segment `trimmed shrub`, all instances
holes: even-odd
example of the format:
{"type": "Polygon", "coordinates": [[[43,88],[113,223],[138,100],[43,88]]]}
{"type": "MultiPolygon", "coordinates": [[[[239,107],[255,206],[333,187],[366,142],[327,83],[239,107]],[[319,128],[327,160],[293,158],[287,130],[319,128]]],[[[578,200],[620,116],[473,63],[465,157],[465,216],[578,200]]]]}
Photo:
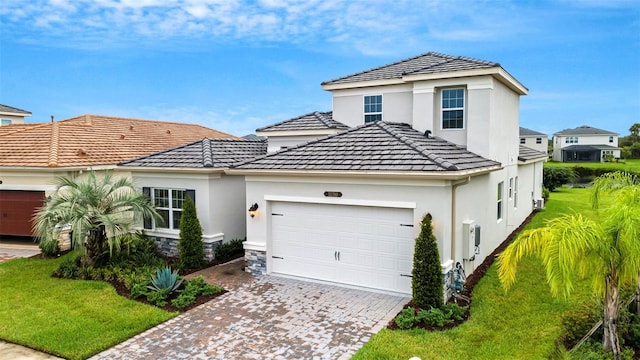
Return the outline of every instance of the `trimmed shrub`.
{"type": "Polygon", "coordinates": [[[544,167],[543,172],[543,184],[549,191],[553,191],[557,188],[565,184],[572,182],[576,177],[576,173],[573,168],[565,167],[544,167]]]}
{"type": "Polygon", "coordinates": [[[41,241],[40,240],[39,245],[38,245],[44,257],[54,257],[60,254],[60,249],[58,240],[54,239],[46,239],[41,241]]]}
{"type": "Polygon", "coordinates": [[[195,205],[192,199],[187,195],[184,199],[180,224],[179,243],[178,245],[180,257],[180,266],[185,269],[195,269],[201,267],[204,262],[204,247],[202,239],[202,229],[196,213],[195,205]]]}
{"type": "Polygon", "coordinates": [[[438,309],[443,306],[443,276],[441,268],[439,251],[437,242],[432,230],[431,219],[431,215],[428,214],[423,217],[421,224],[421,231],[419,235],[416,239],[413,263],[412,280],[413,303],[419,308],[424,309],[434,308],[438,309]]]}
{"type": "MultiPolygon", "coordinates": [[[[561,318],[562,330],[561,338],[565,346],[570,349],[577,344],[602,317],[602,307],[590,302],[579,305],[575,310],[568,310],[562,314],[561,318]]],[[[602,327],[591,337],[597,339],[602,338],[602,327]]]]}
{"type": "Polygon", "coordinates": [[[401,329],[409,329],[416,325],[420,321],[417,317],[413,308],[409,307],[402,310],[399,315],[395,318],[395,322],[397,326],[401,329]]]}
{"type": "Polygon", "coordinates": [[[243,246],[243,242],[247,239],[234,239],[226,243],[224,243],[215,248],[215,259],[221,261],[225,261],[230,259],[237,255],[241,255],[244,251],[243,246]]]}

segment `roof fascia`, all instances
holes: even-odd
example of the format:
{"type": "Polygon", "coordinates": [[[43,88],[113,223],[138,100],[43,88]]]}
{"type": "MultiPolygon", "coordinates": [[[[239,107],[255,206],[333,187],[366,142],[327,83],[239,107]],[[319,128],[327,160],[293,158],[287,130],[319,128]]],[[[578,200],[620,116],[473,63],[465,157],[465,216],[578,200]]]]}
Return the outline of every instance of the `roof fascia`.
{"type": "Polygon", "coordinates": [[[525,165],[534,163],[539,162],[546,162],[548,158],[548,156],[546,157],[540,157],[531,159],[523,160],[518,159],[518,165],[525,165]]]}
{"type": "Polygon", "coordinates": [[[356,178],[360,177],[375,178],[389,178],[412,179],[439,180],[457,180],[475,176],[483,175],[494,171],[501,170],[503,166],[494,166],[462,171],[440,171],[404,172],[378,171],[330,171],[298,170],[278,170],[271,169],[267,170],[247,169],[226,169],[225,173],[229,175],[262,176],[285,176],[304,177],[323,176],[347,178],[356,178]]]}
{"type": "Polygon", "coordinates": [[[331,91],[335,90],[366,87],[381,86],[393,85],[406,83],[406,81],[400,78],[395,78],[391,79],[384,79],[365,81],[349,82],[334,84],[328,84],[322,85],[323,90],[331,91]]]}
{"type": "Polygon", "coordinates": [[[453,78],[472,77],[490,75],[492,76],[520,95],[528,95],[528,89],[501,67],[493,67],[491,68],[476,69],[453,71],[432,73],[428,74],[416,74],[403,76],[403,79],[408,82],[425,80],[448,79],[453,78]]]}
{"type": "Polygon", "coordinates": [[[177,167],[154,167],[132,166],[117,166],[118,170],[143,173],[151,172],[158,173],[156,172],[175,173],[224,173],[227,168],[199,168],[177,167]]]}
{"type": "Polygon", "coordinates": [[[328,128],[326,129],[304,130],[284,130],[262,131],[256,131],[257,136],[271,137],[280,136],[306,136],[323,135],[327,135],[334,134],[342,130],[346,130],[347,129],[328,128]]]}

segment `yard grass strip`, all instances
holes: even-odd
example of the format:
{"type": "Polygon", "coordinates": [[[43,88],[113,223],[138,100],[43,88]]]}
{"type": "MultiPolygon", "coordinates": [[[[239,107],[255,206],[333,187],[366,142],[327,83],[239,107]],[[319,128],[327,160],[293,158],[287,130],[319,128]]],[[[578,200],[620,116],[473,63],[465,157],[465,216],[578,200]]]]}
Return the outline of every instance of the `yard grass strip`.
{"type": "MultiPolygon", "coordinates": [[[[520,262],[516,283],[507,293],[503,290],[498,279],[495,262],[485,276],[477,285],[474,290],[470,319],[458,327],[446,331],[432,332],[419,329],[409,330],[392,330],[384,329],[374,336],[353,358],[357,360],[368,359],[408,359],[415,356],[425,359],[545,359],[553,352],[556,340],[561,335],[561,313],[590,298],[589,284],[585,281],[576,281],[576,290],[571,298],[567,299],[551,297],[541,263],[535,259],[524,259],[520,262]]],[[[565,213],[577,212],[596,218],[596,212],[590,208],[590,190],[560,188],[557,192],[553,192],[546,208],[535,216],[526,229],[542,226],[546,220],[565,213]]]]}
{"type": "Polygon", "coordinates": [[[595,169],[605,169],[613,171],[630,171],[640,173],[640,159],[627,159],[620,162],[575,162],[562,162],[550,161],[545,163],[544,167],[579,167],[595,169]]]}
{"type": "Polygon", "coordinates": [[[63,258],[48,260],[27,258],[13,260],[0,264],[0,338],[12,342],[69,359],[84,359],[123,341],[145,330],[174,317],[178,313],[172,313],[119,296],[110,284],[103,282],[52,278],[50,275],[63,258]]]}

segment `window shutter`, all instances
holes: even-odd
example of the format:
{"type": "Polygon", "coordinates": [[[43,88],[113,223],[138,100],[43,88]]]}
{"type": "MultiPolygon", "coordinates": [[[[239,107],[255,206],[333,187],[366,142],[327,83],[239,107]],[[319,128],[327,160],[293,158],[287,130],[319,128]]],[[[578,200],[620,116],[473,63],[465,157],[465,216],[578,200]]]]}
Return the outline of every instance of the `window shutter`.
{"type": "MultiPolygon", "coordinates": [[[[152,227],[152,220],[150,217],[146,216],[143,219],[143,225],[144,229],[151,229],[152,227]]],[[[143,187],[143,194],[149,198],[150,200],[151,198],[151,189],[148,187],[143,187]]]]}
{"type": "Polygon", "coordinates": [[[186,192],[189,197],[190,197],[194,204],[194,206],[196,202],[195,191],[194,189],[187,189],[186,192]]]}

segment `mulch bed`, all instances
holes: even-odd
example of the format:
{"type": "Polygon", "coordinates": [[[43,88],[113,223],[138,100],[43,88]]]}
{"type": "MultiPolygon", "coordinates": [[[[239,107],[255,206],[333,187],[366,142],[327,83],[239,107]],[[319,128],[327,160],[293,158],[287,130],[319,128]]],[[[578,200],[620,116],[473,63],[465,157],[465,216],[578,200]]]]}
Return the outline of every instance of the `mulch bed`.
{"type": "MultiPolygon", "coordinates": [[[[422,323],[415,326],[415,328],[420,328],[432,331],[440,331],[450,329],[463,323],[470,318],[470,309],[472,305],[473,295],[473,290],[477,284],[484,276],[490,267],[495,261],[499,254],[505,250],[507,246],[511,243],[522,229],[529,223],[539,210],[534,210],[523,222],[523,223],[508,236],[506,240],[501,243],[467,278],[461,294],[465,296],[471,300],[468,305],[468,308],[464,315],[462,320],[451,323],[441,327],[428,326],[422,323]]],[[[399,329],[395,322],[395,316],[387,326],[388,329],[395,330],[399,329]]],[[[403,311],[406,308],[412,307],[417,310],[419,310],[410,302],[403,307],[403,311]]]]}

